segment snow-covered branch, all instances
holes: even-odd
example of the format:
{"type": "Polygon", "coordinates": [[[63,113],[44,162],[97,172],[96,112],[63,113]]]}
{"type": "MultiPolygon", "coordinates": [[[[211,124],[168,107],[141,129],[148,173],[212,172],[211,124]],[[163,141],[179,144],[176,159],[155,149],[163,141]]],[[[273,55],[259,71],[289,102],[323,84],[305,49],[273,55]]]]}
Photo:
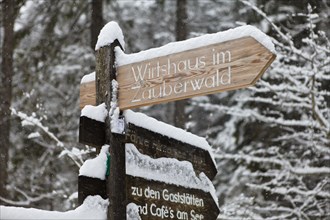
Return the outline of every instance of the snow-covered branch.
{"type": "Polygon", "coordinates": [[[193,102],[193,104],[202,107],[206,110],[218,110],[234,116],[245,118],[251,117],[258,120],[268,124],[273,125],[275,124],[279,126],[294,126],[310,128],[309,127],[317,128],[323,130],[325,129],[320,126],[320,124],[313,121],[302,120],[288,119],[284,119],[280,117],[278,118],[266,116],[263,115],[254,110],[246,109],[239,109],[234,107],[230,107],[222,105],[218,105],[207,103],[199,103],[193,102]]]}
{"type": "Polygon", "coordinates": [[[291,172],[300,175],[330,175],[330,168],[328,167],[300,167],[298,168],[291,168],[291,172]]]}
{"type": "Polygon", "coordinates": [[[55,192],[48,193],[37,195],[39,196],[33,197],[29,196],[28,194],[17,188],[15,188],[15,192],[16,191],[21,194],[24,198],[24,200],[16,201],[11,200],[1,197],[0,196],[0,200],[1,200],[6,203],[10,205],[19,206],[28,206],[32,204],[33,203],[38,202],[42,200],[47,198],[51,198],[55,195],[57,195],[63,193],[59,191],[55,192]]]}
{"type": "Polygon", "coordinates": [[[279,27],[276,26],[273,22],[264,12],[254,5],[248,1],[244,0],[241,0],[239,1],[248,6],[255,11],[260,15],[266,20],[269,22],[269,23],[276,31],[281,37],[284,40],[291,46],[293,46],[293,43],[291,38],[283,33],[282,32],[279,27]]]}
{"type": "Polygon", "coordinates": [[[255,189],[260,189],[265,190],[272,193],[276,194],[285,195],[292,193],[298,194],[304,196],[318,196],[324,198],[330,199],[330,193],[325,191],[317,190],[313,190],[305,191],[300,189],[296,187],[270,187],[263,185],[258,184],[260,185],[255,184],[247,183],[247,187],[248,186],[255,189]]]}
{"type": "Polygon", "coordinates": [[[215,159],[229,159],[237,161],[240,160],[244,161],[247,163],[263,163],[270,164],[279,165],[283,168],[281,169],[286,169],[291,172],[298,175],[330,175],[330,168],[328,167],[311,167],[307,166],[303,167],[293,167],[288,161],[274,157],[261,157],[253,156],[245,154],[234,154],[222,153],[216,152],[214,155],[215,159]]]}
{"type": "Polygon", "coordinates": [[[286,46],[275,39],[273,39],[274,42],[282,48],[284,48],[288,51],[290,51],[301,57],[306,60],[310,62],[315,62],[319,65],[318,61],[314,60],[310,58],[309,54],[305,53],[301,50],[295,47],[294,43],[291,36],[288,34],[284,34],[281,30],[261,9],[254,5],[250,2],[245,0],[240,0],[240,2],[254,10],[257,14],[261,15],[272,27],[281,37],[289,46],[290,47],[286,46]]]}
{"type": "Polygon", "coordinates": [[[42,124],[40,119],[38,119],[34,116],[29,116],[26,114],[22,112],[17,112],[15,109],[11,108],[11,110],[12,114],[20,118],[22,122],[22,126],[35,126],[39,128],[53,140],[55,141],[57,146],[63,148],[64,146],[64,144],[51,132],[50,132],[48,127],[46,127],[42,124]]]}
{"type": "Polygon", "coordinates": [[[236,161],[241,160],[242,160],[248,163],[256,162],[257,163],[266,163],[279,165],[282,167],[291,167],[287,161],[285,161],[272,157],[273,158],[258,157],[242,154],[232,154],[218,153],[218,152],[214,154],[215,159],[231,159],[236,161]]]}
{"type": "Polygon", "coordinates": [[[29,116],[25,113],[18,111],[18,113],[15,109],[11,108],[11,110],[12,114],[20,118],[22,126],[34,126],[40,129],[49,137],[54,141],[55,141],[57,147],[60,147],[65,153],[63,154],[67,154],[72,161],[79,167],[81,167],[82,163],[81,159],[79,162],[79,157],[78,157],[74,154],[69,149],[65,147],[64,143],[57,138],[50,130],[49,132],[49,128],[45,126],[41,123],[41,119],[37,119],[35,115],[29,116]]]}

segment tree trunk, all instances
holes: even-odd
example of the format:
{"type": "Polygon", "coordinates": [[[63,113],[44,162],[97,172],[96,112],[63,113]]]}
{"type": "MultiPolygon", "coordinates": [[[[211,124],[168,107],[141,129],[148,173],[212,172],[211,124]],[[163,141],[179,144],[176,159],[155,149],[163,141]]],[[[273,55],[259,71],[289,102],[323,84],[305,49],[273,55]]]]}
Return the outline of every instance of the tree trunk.
{"type": "MultiPolygon", "coordinates": [[[[7,171],[8,165],[8,154],[10,143],[10,109],[12,94],[13,61],[14,41],[14,31],[13,29],[15,17],[15,13],[14,9],[15,5],[15,1],[11,0],[2,0],[2,12],[3,18],[4,36],[2,48],[1,82],[0,87],[0,129],[1,127],[0,137],[0,196],[4,198],[7,197],[6,183],[8,175],[7,171]]],[[[2,202],[0,199],[0,205],[2,202]]]]}
{"type": "MultiPolygon", "coordinates": [[[[176,23],[176,40],[178,41],[185,40],[187,37],[187,1],[185,0],[177,0],[176,17],[177,18],[176,23]]],[[[176,101],[174,104],[174,124],[176,127],[185,128],[186,118],[185,109],[186,103],[187,105],[187,100],[179,100],[181,101],[176,101]]]]}
{"type": "Polygon", "coordinates": [[[99,33],[102,28],[104,24],[103,19],[103,0],[92,0],[92,6],[91,25],[90,29],[91,33],[91,46],[94,51],[95,45],[96,45],[99,33]]]}
{"type": "Polygon", "coordinates": [[[176,17],[177,18],[176,23],[176,40],[178,41],[185,40],[187,37],[188,32],[187,31],[187,18],[188,20],[187,11],[187,0],[177,0],[176,17]]]}

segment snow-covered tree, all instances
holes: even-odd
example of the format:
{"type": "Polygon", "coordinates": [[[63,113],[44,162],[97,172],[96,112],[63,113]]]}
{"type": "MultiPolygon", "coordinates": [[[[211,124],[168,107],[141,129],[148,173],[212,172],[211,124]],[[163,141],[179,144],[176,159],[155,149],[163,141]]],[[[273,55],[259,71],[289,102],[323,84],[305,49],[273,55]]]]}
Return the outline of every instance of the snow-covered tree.
{"type": "Polygon", "coordinates": [[[79,155],[88,149],[78,150],[77,136],[79,113],[78,103],[79,85],[80,80],[83,75],[90,72],[90,68],[94,62],[93,50],[89,47],[89,34],[87,16],[88,2],[68,1],[25,1],[20,10],[15,23],[15,40],[13,89],[11,138],[12,146],[10,150],[9,176],[7,188],[10,197],[1,199],[8,204],[40,207],[50,209],[64,209],[72,206],[69,202],[66,207],[61,204],[77,189],[77,175],[78,167],[83,162],[79,155]],[[70,157],[62,156],[67,153],[70,157]]]}
{"type": "MultiPolygon", "coordinates": [[[[304,17],[304,24],[299,24],[305,35],[300,41],[292,36],[290,29],[280,28],[276,23],[276,17],[269,17],[261,10],[249,2],[241,1],[249,7],[262,18],[260,23],[268,22],[269,27],[274,33],[274,41],[278,52],[276,60],[255,87],[251,87],[249,91],[239,91],[226,94],[226,98],[233,97],[225,104],[219,104],[217,99],[209,101],[196,101],[195,105],[203,108],[213,116],[214,122],[207,131],[213,144],[219,148],[216,154],[218,160],[219,176],[216,181],[221,202],[223,203],[223,212],[221,219],[247,218],[252,219],[324,219],[329,218],[330,184],[329,178],[330,170],[330,124],[329,99],[330,77],[329,60],[330,44],[325,32],[317,28],[324,15],[315,13],[315,9],[310,5],[306,5],[306,13],[301,12],[299,16],[304,17]]],[[[295,32],[299,28],[294,26],[295,32]]]]}
{"type": "MultiPolygon", "coordinates": [[[[196,0],[187,2],[188,28],[187,38],[220,31],[246,23],[254,25],[273,37],[277,52],[276,60],[255,87],[192,99],[186,109],[189,117],[187,128],[195,134],[206,137],[215,148],[219,173],[215,180],[222,210],[221,219],[329,219],[330,161],[329,127],[330,91],[329,3],[325,1],[268,1],[262,0],[232,1],[196,0]]],[[[78,168],[91,150],[85,146],[78,145],[77,140],[79,116],[79,86],[81,77],[94,69],[94,52],[90,47],[91,1],[52,1],[28,1],[22,1],[14,29],[15,37],[13,91],[11,125],[11,141],[9,163],[8,197],[2,199],[5,203],[49,209],[68,209],[76,191],[78,168]]],[[[176,1],[153,0],[147,1],[129,1],[113,0],[103,2],[104,21],[116,20],[123,30],[126,44],[126,54],[160,46],[175,40],[176,1]]],[[[170,110],[166,105],[155,105],[140,110],[167,123],[173,122],[166,112],[170,110]]]]}

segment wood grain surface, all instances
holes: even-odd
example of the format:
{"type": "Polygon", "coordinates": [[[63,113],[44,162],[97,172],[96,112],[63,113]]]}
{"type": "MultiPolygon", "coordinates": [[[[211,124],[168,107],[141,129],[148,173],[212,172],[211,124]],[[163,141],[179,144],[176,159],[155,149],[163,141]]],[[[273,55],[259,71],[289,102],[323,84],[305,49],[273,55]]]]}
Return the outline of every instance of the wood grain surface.
{"type": "MultiPolygon", "coordinates": [[[[245,37],[237,39],[186,51],[117,67],[119,88],[119,106],[121,110],[173,101],[204,95],[243,88],[254,85],[274,60],[276,56],[270,51],[252,37],[245,37]]],[[[95,104],[95,83],[90,82],[81,86],[81,90],[80,97],[81,101],[80,108],[87,104],[95,104]]]]}

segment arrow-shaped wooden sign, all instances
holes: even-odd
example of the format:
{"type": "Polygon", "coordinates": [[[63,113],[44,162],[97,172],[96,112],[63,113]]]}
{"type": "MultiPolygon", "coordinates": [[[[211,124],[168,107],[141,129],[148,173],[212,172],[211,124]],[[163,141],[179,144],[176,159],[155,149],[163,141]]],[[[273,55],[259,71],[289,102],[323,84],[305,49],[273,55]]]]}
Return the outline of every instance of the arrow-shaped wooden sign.
{"type": "MultiPolygon", "coordinates": [[[[171,54],[128,64],[117,66],[119,89],[119,105],[120,109],[129,109],[149,105],[189,98],[191,97],[217,93],[225,91],[238,89],[247,87],[255,84],[256,82],[275,59],[276,55],[254,38],[249,36],[240,38],[171,54]]],[[[95,81],[81,85],[81,107],[87,104],[95,105],[95,81]]],[[[176,42],[179,48],[181,42],[176,42]]]]}
{"type": "MultiPolygon", "coordinates": [[[[173,136],[160,133],[151,128],[144,128],[131,122],[127,122],[126,130],[124,136],[125,140],[122,140],[126,143],[133,143],[141,153],[148,155],[153,158],[159,158],[164,157],[171,158],[175,158],[181,161],[189,161],[193,166],[195,170],[198,174],[204,172],[209,179],[213,180],[218,171],[209,151],[197,146],[199,144],[187,143],[173,136]]],[[[93,120],[85,116],[80,117],[79,142],[85,144],[92,146],[99,147],[103,146],[106,142],[104,132],[105,123],[94,120],[93,120]]],[[[181,129],[179,129],[153,119],[153,124],[155,127],[163,126],[167,126],[174,132],[180,132],[181,129]]],[[[185,132],[180,135],[182,136],[187,135],[187,138],[192,139],[193,133],[185,132]]],[[[145,121],[151,117],[144,116],[145,121]]],[[[204,142],[208,145],[206,141],[204,142]]]]}
{"type": "Polygon", "coordinates": [[[209,151],[206,150],[181,141],[169,136],[166,136],[156,132],[137,126],[129,122],[125,135],[125,143],[133,143],[139,151],[143,154],[148,155],[153,158],[159,158],[163,157],[170,158],[175,158],[181,161],[189,161],[193,166],[195,170],[198,174],[204,172],[209,179],[212,181],[217,173],[217,169],[213,161],[209,151]]]}

